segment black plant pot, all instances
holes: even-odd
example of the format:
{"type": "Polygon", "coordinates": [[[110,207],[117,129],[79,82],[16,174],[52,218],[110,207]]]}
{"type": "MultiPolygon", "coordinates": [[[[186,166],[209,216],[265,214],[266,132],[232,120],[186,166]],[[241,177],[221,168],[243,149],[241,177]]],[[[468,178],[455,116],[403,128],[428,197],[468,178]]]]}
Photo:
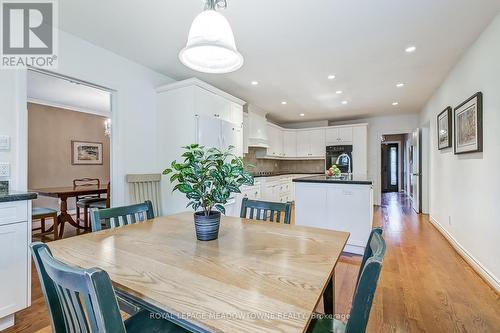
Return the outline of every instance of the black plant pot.
{"type": "Polygon", "coordinates": [[[219,212],[211,211],[209,216],[205,216],[204,212],[202,211],[200,212],[195,212],[194,215],[195,227],[197,239],[201,241],[209,241],[217,239],[219,230],[221,213],[219,212]]]}

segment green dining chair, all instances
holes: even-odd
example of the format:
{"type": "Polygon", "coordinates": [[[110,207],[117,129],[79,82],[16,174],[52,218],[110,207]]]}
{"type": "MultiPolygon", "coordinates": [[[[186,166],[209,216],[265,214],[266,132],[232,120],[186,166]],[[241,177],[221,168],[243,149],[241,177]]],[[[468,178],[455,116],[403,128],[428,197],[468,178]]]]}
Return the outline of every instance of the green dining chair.
{"type": "Polygon", "coordinates": [[[250,200],[247,198],[243,198],[241,207],[240,216],[242,218],[254,219],[279,223],[281,222],[281,215],[285,215],[284,216],[282,223],[286,224],[290,224],[291,208],[291,203],[289,202],[285,203],[269,202],[264,201],[250,200]]]}
{"type": "Polygon", "coordinates": [[[104,222],[104,228],[107,229],[114,228],[130,224],[132,224],[155,218],[152,203],[148,200],[143,203],[119,207],[104,209],[91,209],[91,215],[92,231],[99,231],[103,229],[103,220],[104,222]]]}
{"type": "Polygon", "coordinates": [[[190,332],[170,321],[163,319],[153,319],[150,312],[142,310],[123,322],[119,309],[115,294],[110,278],[106,272],[98,268],[83,269],[67,265],[55,259],[47,245],[38,242],[31,245],[31,250],[51,319],[53,333],[65,333],[69,332],[82,333],[101,333],[172,332],[190,332]]]}
{"type": "Polygon", "coordinates": [[[310,327],[309,333],[362,333],[366,331],[371,308],[386,250],[386,244],[382,236],[382,229],[376,228],[371,232],[362,263],[353,299],[349,318],[346,324],[338,320],[328,317],[318,318],[312,319],[310,327]]]}

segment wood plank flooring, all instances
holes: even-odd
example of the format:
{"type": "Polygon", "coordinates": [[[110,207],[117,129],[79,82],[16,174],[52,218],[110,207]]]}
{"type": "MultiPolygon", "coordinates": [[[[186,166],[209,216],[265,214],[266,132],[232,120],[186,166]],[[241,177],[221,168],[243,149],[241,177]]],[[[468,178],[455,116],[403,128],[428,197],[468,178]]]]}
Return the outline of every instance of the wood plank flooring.
{"type": "MultiPolygon", "coordinates": [[[[426,216],[415,214],[411,209],[409,201],[403,194],[389,193],[383,195],[383,205],[375,209],[374,225],[383,227],[388,249],[373,306],[367,332],[500,332],[500,298],[455,251],[441,234],[431,225],[426,216]]],[[[40,332],[50,332],[50,322],[35,270],[33,272],[32,306],[16,314],[16,325],[2,333],[23,332],[27,333],[40,332]]],[[[336,313],[341,317],[346,318],[349,312],[354,286],[360,263],[360,256],[344,255],[336,269],[336,313]]],[[[75,230],[68,230],[67,236],[73,235],[75,230]]]]}

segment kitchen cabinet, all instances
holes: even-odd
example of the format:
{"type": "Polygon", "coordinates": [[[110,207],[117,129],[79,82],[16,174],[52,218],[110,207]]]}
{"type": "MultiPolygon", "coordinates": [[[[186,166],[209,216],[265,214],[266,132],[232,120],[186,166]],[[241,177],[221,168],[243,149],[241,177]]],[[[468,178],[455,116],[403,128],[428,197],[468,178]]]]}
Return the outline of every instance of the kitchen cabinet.
{"type": "Polygon", "coordinates": [[[367,174],[368,153],[367,149],[368,142],[367,135],[367,125],[358,125],[351,128],[353,132],[352,146],[353,144],[352,158],[354,162],[353,165],[353,173],[356,175],[362,176],[362,175],[366,176],[367,174]]]}
{"type": "Polygon", "coordinates": [[[243,113],[243,123],[242,127],[243,133],[243,153],[246,154],[249,152],[249,117],[248,113],[243,113]]]}
{"type": "Polygon", "coordinates": [[[325,154],[325,129],[310,129],[308,130],[298,130],[296,135],[297,149],[297,157],[310,158],[324,158],[325,154]]]}
{"type": "Polygon", "coordinates": [[[338,127],[327,128],[325,132],[326,145],[336,145],[351,144],[353,140],[353,128],[349,126],[340,126],[338,127]]]}
{"type": "Polygon", "coordinates": [[[29,246],[31,242],[31,201],[13,201],[0,203],[0,250],[2,254],[0,257],[0,266],[2,271],[0,287],[0,331],[14,324],[14,313],[31,305],[31,259],[29,251],[29,246]]]}
{"type": "Polygon", "coordinates": [[[267,127],[267,131],[269,135],[269,146],[267,149],[267,154],[268,156],[277,157],[283,157],[283,130],[282,130],[277,126],[272,124],[268,124],[267,127]]]}
{"type": "Polygon", "coordinates": [[[297,133],[296,131],[288,130],[284,130],[283,133],[283,157],[287,158],[292,158],[297,157],[297,133]]]}

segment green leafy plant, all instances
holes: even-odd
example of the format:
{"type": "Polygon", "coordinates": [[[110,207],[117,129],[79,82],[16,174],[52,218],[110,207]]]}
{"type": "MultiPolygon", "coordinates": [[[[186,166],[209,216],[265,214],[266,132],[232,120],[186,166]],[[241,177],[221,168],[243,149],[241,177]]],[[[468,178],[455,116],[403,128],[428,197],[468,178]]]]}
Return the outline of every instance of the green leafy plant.
{"type": "Polygon", "coordinates": [[[181,156],[185,159],[181,164],[174,160],[171,164],[171,168],[168,168],[163,171],[163,175],[170,175],[170,181],[176,184],[173,189],[185,194],[189,201],[187,207],[191,206],[196,211],[202,206],[205,216],[209,216],[213,208],[225,214],[225,210],[224,205],[229,198],[231,193],[241,193],[239,188],[243,185],[253,185],[253,176],[245,170],[245,164],[243,160],[232,153],[234,147],[230,146],[226,152],[216,148],[206,148],[197,144],[193,144],[188,146],[182,147],[186,150],[181,156]]]}

